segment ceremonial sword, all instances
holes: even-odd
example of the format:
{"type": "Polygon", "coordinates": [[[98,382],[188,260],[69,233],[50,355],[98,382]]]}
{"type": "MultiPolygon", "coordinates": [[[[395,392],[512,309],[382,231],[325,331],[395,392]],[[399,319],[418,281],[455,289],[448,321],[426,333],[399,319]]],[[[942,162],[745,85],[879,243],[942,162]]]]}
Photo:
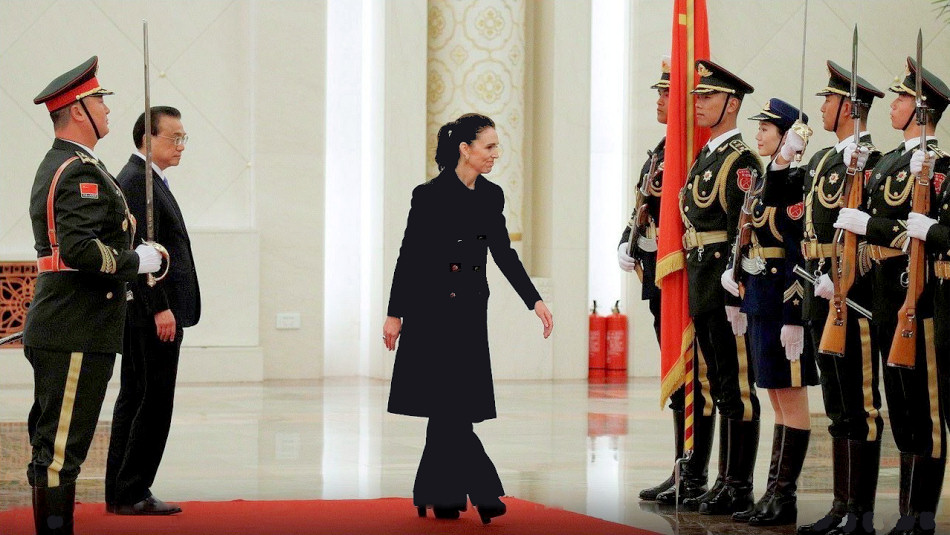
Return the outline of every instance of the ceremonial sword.
{"type": "Polygon", "coordinates": [[[153,180],[152,156],[151,143],[152,132],[150,98],[149,65],[148,36],[148,21],[143,19],[144,81],[144,98],[145,104],[144,123],[145,133],[144,138],[145,160],[146,234],[145,243],[155,248],[165,260],[165,270],[157,277],[152,273],[148,273],[146,277],[148,286],[152,287],[167,275],[170,264],[170,258],[168,250],[154,240],[153,180]]]}
{"type": "MultiPolygon", "coordinates": [[[[792,125],[792,130],[802,138],[806,147],[809,139],[813,131],[803,120],[804,86],[806,51],[807,29],[807,20],[808,0],[805,0],[804,5],[803,28],[801,69],[800,82],[800,94],[798,111],[799,113],[798,119],[792,125]]],[[[802,151],[795,154],[795,161],[800,163],[804,150],[804,146],[802,151]]]]}

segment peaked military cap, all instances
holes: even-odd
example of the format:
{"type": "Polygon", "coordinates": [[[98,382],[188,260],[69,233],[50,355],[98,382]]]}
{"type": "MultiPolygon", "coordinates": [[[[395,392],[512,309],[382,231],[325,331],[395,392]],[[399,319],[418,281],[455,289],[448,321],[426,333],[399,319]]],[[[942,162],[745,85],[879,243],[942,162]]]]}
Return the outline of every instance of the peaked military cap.
{"type": "Polygon", "coordinates": [[[705,60],[696,60],[696,71],[701,77],[700,82],[692,92],[697,94],[723,92],[739,96],[753,92],[754,88],[737,76],[712,61],[703,59],[705,60]]]}
{"type": "MultiPolygon", "coordinates": [[[[833,61],[827,60],[827,66],[830,76],[827,86],[815,94],[818,96],[824,96],[835,94],[850,97],[851,77],[851,72],[833,61]]],[[[857,87],[858,99],[863,103],[870,105],[875,97],[880,98],[884,97],[884,92],[875,87],[859,75],[857,78],[857,87]]]]}
{"type": "Polygon", "coordinates": [[[50,112],[58,110],[86,97],[96,95],[110,95],[114,93],[101,87],[96,77],[98,66],[98,56],[93,56],[81,64],[56,78],[34,99],[34,104],[45,104],[50,112]]]}
{"type": "MultiPolygon", "coordinates": [[[[751,120],[766,121],[775,124],[783,133],[788,130],[799,117],[799,109],[782,100],[775,98],[770,98],[760,113],[748,118],[751,120]]],[[[802,113],[802,121],[807,124],[808,120],[807,114],[802,113]]]]}
{"type": "Polygon", "coordinates": [[[659,80],[649,87],[652,89],[668,89],[670,86],[670,79],[671,65],[669,57],[663,57],[661,64],[661,76],[659,80]]]}
{"type": "MultiPolygon", "coordinates": [[[[944,111],[950,102],[950,88],[941,80],[924,67],[922,79],[922,90],[925,106],[939,112],[944,111]]],[[[908,72],[902,82],[898,78],[888,90],[901,94],[907,94],[916,97],[916,77],[919,70],[915,60],[907,56],[908,72]]]]}

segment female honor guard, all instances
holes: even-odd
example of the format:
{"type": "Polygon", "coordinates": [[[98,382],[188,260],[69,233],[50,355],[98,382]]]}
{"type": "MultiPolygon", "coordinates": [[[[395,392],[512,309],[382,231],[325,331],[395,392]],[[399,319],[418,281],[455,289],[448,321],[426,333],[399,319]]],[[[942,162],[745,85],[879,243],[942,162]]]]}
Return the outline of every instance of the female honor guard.
{"type": "MultiPolygon", "coordinates": [[[[618,250],[618,261],[621,269],[628,272],[636,270],[642,283],[642,299],[649,300],[649,307],[654,319],[654,327],[658,342],[660,338],[660,317],[661,293],[655,282],[657,224],[659,220],[662,190],[665,138],[651,152],[641,171],[637,199],[641,201],[631,215],[631,225],[639,226],[634,256],[629,255],[632,230],[630,224],[624,228],[618,250]]],[[[689,477],[682,477],[679,491],[681,499],[698,496],[706,491],[707,475],[714,428],[714,415],[705,416],[699,406],[694,415],[694,447],[689,463],[692,468],[683,472],[689,477]]],[[[684,424],[684,389],[680,388],[669,397],[674,423],[675,460],[683,456],[684,424]]],[[[657,122],[666,125],[669,97],[670,64],[668,58],[663,58],[661,78],[650,87],[657,90],[657,122]]],[[[675,499],[674,474],[656,486],[641,490],[639,496],[641,500],[657,500],[671,504],[675,499]]],[[[699,403],[708,398],[709,389],[708,384],[699,374],[694,374],[696,393],[703,387],[707,393],[696,398],[699,403]]]]}
{"type": "MultiPolygon", "coordinates": [[[[741,308],[748,316],[749,353],[753,365],[757,386],[767,390],[775,415],[771,462],[766,491],[755,506],[733,515],[733,519],[755,525],[795,524],[797,516],[797,484],[809,443],[810,425],[806,387],[818,383],[817,371],[812,352],[803,352],[804,336],[801,315],[803,288],[792,268],[802,261],[797,239],[801,235],[802,203],[782,207],[766,206],[762,199],[766,176],[761,176],[747,193],[742,224],[751,226],[739,229],[736,266],[725,271],[721,279],[723,287],[733,295],[740,296],[739,280],[744,280],[745,288],[741,308]],[[734,269],[744,272],[737,280],[734,269]]],[[[756,137],[759,155],[772,159],[781,151],[788,158],[793,158],[798,147],[780,144],[799,116],[799,110],[784,101],[772,98],[760,113],[749,119],[760,121],[756,137]]],[[[808,117],[802,114],[802,120],[807,123],[808,117]]]]}
{"type": "MultiPolygon", "coordinates": [[[[907,57],[908,75],[888,89],[897,94],[891,105],[891,126],[904,133],[904,141],[895,149],[883,155],[871,171],[866,188],[867,198],[862,210],[842,209],[834,226],[867,236],[869,257],[873,260],[873,316],[882,358],[888,360],[895,333],[901,323],[898,312],[905,300],[908,263],[907,250],[907,222],[916,178],[910,166],[914,150],[919,146],[921,127],[915,120],[916,77],[922,77],[922,97],[928,116],[926,131],[928,150],[943,156],[934,136],[935,126],[950,101],[950,92],[945,83],[925,69],[919,69],[915,61],[907,57]]],[[[933,278],[929,276],[916,305],[917,335],[913,368],[885,366],[883,373],[891,426],[900,455],[900,518],[891,534],[933,533],[935,528],[933,520],[943,481],[946,453],[946,435],[938,404],[938,369],[945,366],[947,353],[937,355],[933,335],[933,278]]],[[[935,161],[933,167],[936,173],[946,175],[950,159],[942,157],[935,161]]],[[[930,199],[937,199],[933,180],[930,185],[930,199]]]]}

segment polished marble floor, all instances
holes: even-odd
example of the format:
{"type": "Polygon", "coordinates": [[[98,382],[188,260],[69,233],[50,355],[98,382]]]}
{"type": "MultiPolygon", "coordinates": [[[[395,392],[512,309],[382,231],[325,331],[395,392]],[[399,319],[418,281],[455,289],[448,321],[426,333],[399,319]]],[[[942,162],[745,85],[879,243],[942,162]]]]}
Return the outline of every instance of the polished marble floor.
{"type": "MultiPolygon", "coordinates": [[[[180,386],[172,432],[163,465],[152,491],[167,500],[295,499],[329,499],[410,496],[415,469],[424,444],[425,420],[385,413],[389,382],[366,379],[329,379],[318,382],[180,386]]],[[[638,501],[638,490],[663,480],[669,473],[673,449],[670,412],[659,408],[657,380],[648,379],[610,384],[591,384],[586,381],[496,381],[498,419],[476,425],[476,430],[496,464],[509,495],[663,533],[698,534],[753,533],[794,533],[793,527],[751,529],[723,518],[681,513],[638,501]]],[[[32,390],[25,387],[0,390],[0,510],[30,504],[30,494],[25,482],[25,465],[29,456],[25,419],[31,402],[32,390]]],[[[812,389],[813,437],[799,491],[799,519],[802,523],[821,517],[830,503],[830,443],[817,389],[812,389]]],[[[78,492],[80,501],[102,501],[102,482],[110,419],[117,388],[111,388],[102,412],[100,427],[83,470],[78,492]]],[[[889,530],[897,518],[897,453],[889,432],[885,438],[875,524],[889,530]]],[[[762,420],[763,440],[757,460],[756,489],[763,489],[768,467],[772,417],[765,401],[762,420]]],[[[950,516],[945,505],[938,516],[940,533],[950,533],[950,516]]]]}

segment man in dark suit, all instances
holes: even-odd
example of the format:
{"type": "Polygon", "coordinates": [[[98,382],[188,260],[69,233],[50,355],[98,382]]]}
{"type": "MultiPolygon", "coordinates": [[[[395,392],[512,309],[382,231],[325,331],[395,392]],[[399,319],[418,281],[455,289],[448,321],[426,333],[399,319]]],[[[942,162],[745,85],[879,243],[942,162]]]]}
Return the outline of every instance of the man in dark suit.
{"type": "Polygon", "coordinates": [[[102,97],[113,93],[101,87],[96,77],[98,60],[95,56],[55,79],[34,100],[34,104],[45,104],[54,126],[55,140],[39,166],[32,187],[29,210],[37,255],[38,273],[33,300],[27,314],[23,339],[25,355],[34,372],[34,401],[27,424],[33,454],[26,474],[32,488],[35,528],[38,535],[72,535],[76,479],[92,441],[117,352],[121,350],[126,304],[126,283],[134,280],[137,273],[155,272],[160,266],[160,257],[155,248],[144,244],[132,250],[134,223],[119,185],[92,151],[99,139],[108,134],[108,109],[102,97]]]}
{"type": "MultiPolygon", "coordinates": [[[[108,511],[123,515],[166,515],[181,512],[180,506],[164,503],[149,492],[162,457],[169,432],[183,328],[195,325],[200,317],[200,295],[190,241],[181,211],[169,188],[163,171],[178,164],[188,138],[183,127],[179,110],[169,107],[153,107],[151,111],[153,186],[154,239],[168,250],[170,258],[168,276],[151,286],[140,276],[133,285],[132,302],[126,322],[120,392],[115,406],[106,473],[106,499],[108,511]]],[[[145,117],[142,113],[133,127],[133,140],[138,148],[117,177],[132,213],[139,222],[135,235],[136,240],[142,240],[146,233],[145,164],[145,117]]]]}

